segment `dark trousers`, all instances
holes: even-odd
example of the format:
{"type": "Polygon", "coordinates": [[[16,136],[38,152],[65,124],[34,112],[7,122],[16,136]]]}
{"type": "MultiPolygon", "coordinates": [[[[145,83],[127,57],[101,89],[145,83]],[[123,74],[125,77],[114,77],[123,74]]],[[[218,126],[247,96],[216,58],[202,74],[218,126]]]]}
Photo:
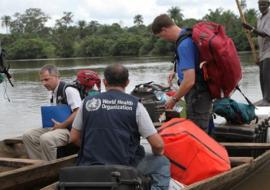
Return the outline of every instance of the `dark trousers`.
{"type": "Polygon", "coordinates": [[[270,58],[267,58],[262,61],[261,61],[259,65],[260,71],[260,83],[263,99],[263,101],[270,103],[270,58]]]}
{"type": "Polygon", "coordinates": [[[210,115],[212,111],[212,100],[208,90],[207,89],[203,90],[199,89],[195,83],[195,86],[187,93],[185,97],[187,114],[187,118],[191,120],[201,128],[207,132],[209,123],[210,115]]]}

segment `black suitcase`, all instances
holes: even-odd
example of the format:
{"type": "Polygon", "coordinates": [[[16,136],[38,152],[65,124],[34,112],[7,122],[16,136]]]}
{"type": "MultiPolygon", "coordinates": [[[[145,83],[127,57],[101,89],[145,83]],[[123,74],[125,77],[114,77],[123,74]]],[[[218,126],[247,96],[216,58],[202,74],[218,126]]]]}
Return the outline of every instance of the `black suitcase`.
{"type": "Polygon", "coordinates": [[[218,126],[214,127],[212,134],[215,139],[220,142],[256,142],[258,138],[258,132],[256,128],[254,127],[249,127],[233,126],[229,126],[226,125],[222,126],[218,126]]]}
{"type": "MultiPolygon", "coordinates": [[[[247,126],[231,125],[221,125],[214,127],[212,134],[215,140],[219,141],[220,142],[240,142],[261,143],[266,143],[268,123],[266,126],[265,121],[263,121],[259,124],[251,125],[247,126]]],[[[261,151],[257,150],[243,150],[227,149],[229,153],[230,156],[252,156],[256,157],[257,155],[261,154],[261,151]]]]}
{"type": "Polygon", "coordinates": [[[135,168],[127,166],[119,165],[95,165],[91,166],[75,166],[63,168],[60,171],[58,189],[61,190],[120,190],[137,190],[150,189],[149,179],[143,177],[135,168]]]}

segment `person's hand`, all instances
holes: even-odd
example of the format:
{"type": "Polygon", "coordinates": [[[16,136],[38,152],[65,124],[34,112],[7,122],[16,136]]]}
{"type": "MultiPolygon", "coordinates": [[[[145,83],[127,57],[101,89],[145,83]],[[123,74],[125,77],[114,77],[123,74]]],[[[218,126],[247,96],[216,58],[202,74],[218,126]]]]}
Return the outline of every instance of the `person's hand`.
{"type": "Polygon", "coordinates": [[[64,128],[63,124],[62,123],[57,121],[53,119],[51,119],[54,124],[54,126],[52,128],[53,130],[58,129],[64,128]]]}
{"type": "Polygon", "coordinates": [[[256,64],[257,65],[259,66],[260,64],[260,62],[258,58],[257,57],[256,64]]]}
{"type": "Polygon", "coordinates": [[[172,97],[170,98],[169,98],[167,102],[165,104],[165,109],[173,109],[174,105],[175,107],[176,102],[174,101],[172,97]]]}
{"type": "Polygon", "coordinates": [[[168,77],[168,83],[170,87],[172,86],[172,82],[175,76],[175,72],[174,71],[170,73],[168,77]]]}
{"type": "Polygon", "coordinates": [[[245,29],[250,30],[254,30],[254,27],[247,23],[242,23],[242,25],[245,29]]]}

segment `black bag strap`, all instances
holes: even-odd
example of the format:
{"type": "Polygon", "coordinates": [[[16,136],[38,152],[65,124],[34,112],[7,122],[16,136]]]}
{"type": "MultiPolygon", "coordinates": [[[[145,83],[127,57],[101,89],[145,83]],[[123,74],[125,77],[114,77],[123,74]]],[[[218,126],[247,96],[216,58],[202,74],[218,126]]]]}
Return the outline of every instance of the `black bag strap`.
{"type": "Polygon", "coordinates": [[[243,96],[248,103],[249,105],[253,105],[255,108],[255,106],[247,97],[241,90],[239,86],[237,84],[236,88],[243,96]]]}
{"type": "Polygon", "coordinates": [[[141,86],[141,85],[146,86],[148,86],[153,83],[153,81],[149,81],[151,82],[143,83],[139,84],[134,87],[137,88],[141,86]]]}
{"type": "Polygon", "coordinates": [[[157,84],[152,81],[149,82],[145,83],[142,83],[135,86],[135,89],[137,89],[141,87],[141,86],[143,87],[152,88],[154,92],[156,90],[162,91],[166,91],[170,90],[170,87],[164,87],[161,85],[157,84]]]}

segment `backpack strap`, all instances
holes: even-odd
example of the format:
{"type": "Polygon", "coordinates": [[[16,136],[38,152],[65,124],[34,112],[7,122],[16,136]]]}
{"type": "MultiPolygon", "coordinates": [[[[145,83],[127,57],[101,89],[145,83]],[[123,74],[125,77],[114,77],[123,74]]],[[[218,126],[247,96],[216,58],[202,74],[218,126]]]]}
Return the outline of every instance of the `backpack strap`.
{"type": "Polygon", "coordinates": [[[187,28],[185,32],[179,36],[177,40],[176,41],[176,49],[182,41],[187,38],[192,36],[192,28],[187,28]]]}
{"type": "Polygon", "coordinates": [[[176,64],[177,60],[179,57],[178,52],[177,54],[177,49],[181,42],[187,38],[192,36],[192,28],[187,28],[185,32],[186,33],[181,34],[176,41],[175,46],[175,54],[173,59],[172,62],[174,65],[174,70],[176,73],[176,64]]]}

